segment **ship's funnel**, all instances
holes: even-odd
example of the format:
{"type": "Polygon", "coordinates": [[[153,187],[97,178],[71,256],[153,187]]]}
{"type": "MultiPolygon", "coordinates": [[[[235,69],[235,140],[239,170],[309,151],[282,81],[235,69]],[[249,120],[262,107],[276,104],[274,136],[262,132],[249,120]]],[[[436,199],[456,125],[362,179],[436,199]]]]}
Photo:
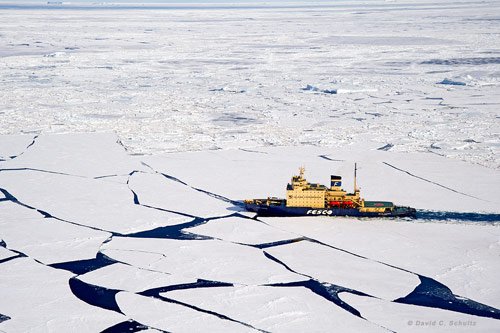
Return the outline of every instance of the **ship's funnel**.
{"type": "Polygon", "coordinates": [[[341,179],[343,179],[339,176],[331,175],[331,185],[332,189],[334,187],[341,187],[342,184],[341,179]]]}

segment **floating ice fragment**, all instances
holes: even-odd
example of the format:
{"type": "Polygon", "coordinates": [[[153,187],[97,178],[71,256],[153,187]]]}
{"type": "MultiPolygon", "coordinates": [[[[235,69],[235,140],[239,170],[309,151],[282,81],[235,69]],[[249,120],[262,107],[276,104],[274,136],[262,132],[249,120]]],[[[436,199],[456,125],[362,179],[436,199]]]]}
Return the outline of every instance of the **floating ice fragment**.
{"type": "Polygon", "coordinates": [[[456,81],[445,78],[445,79],[439,82],[436,83],[438,84],[449,85],[464,86],[467,84],[465,83],[460,81],[456,81]]]}
{"type": "Polygon", "coordinates": [[[394,145],[389,143],[379,148],[376,149],[378,150],[385,151],[389,151],[393,146],[394,148],[394,145]]]}
{"type": "Polygon", "coordinates": [[[321,91],[318,88],[308,84],[305,88],[302,88],[302,90],[307,91],[321,91]]]}
{"type": "Polygon", "coordinates": [[[337,90],[335,89],[319,89],[319,88],[308,84],[305,88],[302,88],[302,90],[306,91],[310,91],[319,92],[327,94],[337,94],[337,90]]]}
{"type": "Polygon", "coordinates": [[[329,94],[337,94],[337,90],[336,89],[332,89],[330,90],[326,89],[321,91],[324,93],[329,94]]]}
{"type": "Polygon", "coordinates": [[[320,89],[314,86],[308,84],[304,90],[316,91],[320,91],[320,89]]]}
{"type": "Polygon", "coordinates": [[[66,55],[66,52],[52,52],[54,53],[45,54],[44,57],[61,57],[66,55]]]}
{"type": "Polygon", "coordinates": [[[243,89],[237,89],[226,87],[222,87],[220,88],[214,88],[209,90],[209,91],[214,92],[223,92],[238,93],[244,93],[247,91],[243,89]]]}
{"type": "Polygon", "coordinates": [[[4,321],[6,321],[11,319],[10,317],[2,314],[0,314],[0,323],[4,321]]]}

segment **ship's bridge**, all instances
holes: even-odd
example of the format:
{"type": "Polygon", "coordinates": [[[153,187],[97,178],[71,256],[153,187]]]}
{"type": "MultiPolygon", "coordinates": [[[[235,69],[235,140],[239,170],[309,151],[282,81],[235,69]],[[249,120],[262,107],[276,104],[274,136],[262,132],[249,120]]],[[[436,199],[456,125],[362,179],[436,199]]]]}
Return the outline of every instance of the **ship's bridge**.
{"type": "Polygon", "coordinates": [[[339,176],[331,175],[331,181],[330,188],[324,185],[315,183],[308,183],[306,179],[303,178],[304,168],[300,168],[300,175],[292,177],[291,183],[287,184],[287,190],[286,207],[307,207],[316,208],[339,207],[345,208],[359,206],[361,205],[358,190],[354,194],[348,195],[342,188],[342,178],[339,176]]]}

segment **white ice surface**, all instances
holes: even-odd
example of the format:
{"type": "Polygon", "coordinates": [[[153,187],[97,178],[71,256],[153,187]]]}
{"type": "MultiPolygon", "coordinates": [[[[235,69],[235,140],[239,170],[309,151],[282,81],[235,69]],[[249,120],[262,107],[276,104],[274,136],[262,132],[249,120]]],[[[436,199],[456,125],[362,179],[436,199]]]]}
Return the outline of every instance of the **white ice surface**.
{"type": "Polygon", "coordinates": [[[2,260],[10,258],[17,256],[17,254],[3,247],[0,247],[0,260],[2,260]]]}
{"type": "Polygon", "coordinates": [[[71,293],[68,280],[74,274],[44,266],[28,258],[19,258],[0,264],[0,283],[1,287],[0,308],[0,313],[8,315],[11,319],[1,323],[0,329],[6,332],[62,332],[70,330],[74,332],[96,332],[101,331],[120,322],[127,320],[127,318],[117,313],[95,307],[87,304],[78,299],[71,293]]]}
{"type": "MultiPolygon", "coordinates": [[[[62,11],[2,10],[0,42],[0,133],[43,133],[27,151],[31,136],[0,137],[0,158],[25,153],[11,161],[0,163],[2,168],[24,167],[45,169],[89,177],[119,175],[99,180],[103,184],[127,181],[122,175],[142,166],[114,142],[119,138],[133,152],[181,151],[226,148],[247,148],[264,154],[235,151],[171,154],[154,160],[154,166],[195,186],[237,199],[271,195],[282,196],[286,182],[299,165],[305,164],[310,180],[326,183],[331,172],[341,174],[349,184],[353,161],[360,162],[360,184],[367,199],[385,199],[422,208],[448,211],[499,212],[499,139],[498,134],[499,76],[498,1],[465,0],[429,3],[425,0],[338,2],[320,7],[240,10],[68,10],[62,11]],[[46,134],[76,131],[117,131],[112,134],[46,136],[46,134]],[[391,168],[381,162],[386,162],[446,187],[432,184],[391,168]],[[445,79],[466,83],[462,86],[439,84],[445,79]],[[318,148],[262,148],[272,146],[314,146],[318,148]],[[332,162],[316,157],[321,154],[346,162],[332,162]],[[390,144],[388,152],[370,150],[390,144]],[[319,91],[302,90],[309,86],[318,87],[319,91]]],[[[335,243],[434,277],[450,286],[454,292],[491,304],[498,304],[498,233],[495,228],[477,225],[393,224],[386,221],[363,224],[337,219],[349,224],[337,238],[339,230],[319,229],[313,236],[328,242],[335,236],[335,243]]],[[[163,212],[169,222],[139,207],[131,208],[131,194],[125,186],[114,187],[56,176],[0,172],[0,184],[31,205],[83,223],[120,231],[135,231],[181,222],[163,212]]],[[[218,211],[223,205],[178,187],[183,202],[175,202],[176,207],[198,213],[218,211]]],[[[171,205],[163,188],[144,182],[141,195],[146,201],[171,205]]],[[[241,237],[221,223],[220,239],[258,241],[259,232],[250,227],[249,234],[241,237]]],[[[307,220],[306,231],[296,230],[292,219],[284,219],[282,229],[305,234],[317,226],[307,220]]],[[[216,221],[196,228],[217,236],[216,221]]],[[[18,244],[22,227],[8,235],[18,244]]],[[[48,238],[74,230],[63,227],[48,238]]],[[[56,255],[80,258],[75,253],[56,255]]],[[[94,242],[81,253],[95,249],[94,242]]]]}
{"type": "Polygon", "coordinates": [[[283,147],[259,148],[258,153],[239,150],[210,151],[183,153],[175,153],[141,158],[155,170],[174,176],[191,185],[196,184],[197,188],[207,189],[233,199],[241,199],[255,197],[264,198],[268,196],[284,197],[285,188],[292,175],[297,173],[299,166],[306,166],[306,177],[310,182],[329,184],[329,174],[343,175],[343,187],[349,191],[352,187],[354,162],[358,163],[358,184],[361,188],[362,194],[367,200],[385,200],[422,209],[445,211],[474,212],[500,212],[500,178],[497,171],[476,165],[427,153],[412,153],[390,152],[375,150],[375,146],[368,144],[364,145],[353,145],[341,148],[297,147],[283,147]],[[396,170],[383,162],[399,168],[404,171],[396,170]],[[240,186],[227,186],[236,182],[240,186]],[[406,171],[421,178],[417,178],[405,172],[406,171]],[[330,159],[320,158],[321,154],[330,159]],[[202,162],[203,168],[198,167],[202,162]]]}
{"type": "Polygon", "coordinates": [[[384,332],[385,330],[367,321],[352,315],[305,288],[291,287],[281,287],[277,288],[261,286],[240,286],[236,287],[209,288],[194,290],[181,290],[164,293],[163,296],[211,310],[248,323],[257,328],[272,332],[323,332],[330,331],[343,332],[347,331],[358,332],[384,332]]]}
{"type": "Polygon", "coordinates": [[[109,233],[95,230],[67,223],[50,218],[44,218],[39,214],[36,216],[31,216],[33,211],[10,202],[5,202],[0,204],[0,227],[1,231],[0,236],[7,244],[11,248],[18,250],[33,258],[46,264],[94,258],[102,243],[112,235],[109,233]],[[25,211],[30,212],[27,215],[25,211]]]}
{"type": "Polygon", "coordinates": [[[262,244],[296,238],[295,234],[273,228],[261,222],[250,219],[244,219],[237,217],[228,217],[226,218],[213,220],[193,228],[189,228],[188,231],[199,235],[209,236],[215,238],[236,243],[249,244],[262,244]]]}
{"type": "Polygon", "coordinates": [[[372,154],[373,158],[360,170],[362,174],[361,185],[366,196],[383,196],[387,198],[397,197],[400,204],[412,206],[419,202],[418,207],[433,210],[488,212],[500,212],[500,178],[497,170],[487,168],[472,164],[445,158],[437,155],[430,156],[419,153],[399,154],[388,154],[384,152],[374,152],[370,154],[358,153],[350,157],[364,163],[372,154]],[[382,162],[387,163],[412,174],[414,177],[389,167],[382,162]],[[425,181],[415,177],[420,177],[429,181],[425,181]],[[387,186],[388,182],[395,185],[387,186]],[[394,183],[388,180],[398,180],[394,183]]]}
{"type": "Polygon", "coordinates": [[[23,153],[26,149],[32,142],[35,137],[32,135],[0,135],[0,159],[8,160],[9,159],[17,156],[23,153]]]}
{"type": "Polygon", "coordinates": [[[448,332],[452,333],[459,332],[497,332],[500,328],[500,324],[498,320],[470,315],[464,314],[458,314],[450,311],[416,306],[389,302],[374,298],[361,297],[356,295],[345,293],[341,293],[340,298],[360,311],[362,316],[371,322],[376,323],[393,331],[398,332],[448,332]]]}
{"type": "Polygon", "coordinates": [[[201,217],[213,217],[227,215],[233,213],[227,210],[232,204],[212,198],[206,194],[197,191],[173,180],[169,180],[160,174],[152,174],[136,173],[130,178],[129,185],[139,197],[141,204],[152,206],[201,217]]]}
{"type": "Polygon", "coordinates": [[[500,7],[498,1],[469,0],[430,2],[426,0],[376,1],[321,2],[319,7],[312,5],[279,8],[170,10],[166,9],[141,10],[107,9],[79,10],[65,9],[63,18],[60,10],[15,10],[3,9],[0,15],[2,30],[0,37],[0,133],[116,132],[125,145],[135,152],[183,151],[241,147],[251,148],[273,145],[309,145],[337,147],[363,141],[368,132],[369,141],[381,147],[390,142],[396,152],[428,151],[494,168],[499,166],[498,109],[499,101],[499,45],[497,17],[500,7]],[[335,94],[304,90],[308,85],[339,92],[335,94]],[[463,82],[465,86],[437,84],[445,79],[463,82]]]}
{"type": "MultiPolygon", "coordinates": [[[[500,263],[498,259],[500,247],[500,231],[498,226],[446,223],[407,222],[398,220],[356,220],[345,218],[337,218],[333,220],[322,218],[304,217],[300,218],[260,218],[270,225],[321,241],[329,245],[375,260],[433,278],[449,287],[455,294],[473,299],[498,308],[500,304],[496,278],[500,275],[500,263]]],[[[357,279],[371,276],[371,274],[355,275],[357,279]]]]}
{"type": "Polygon", "coordinates": [[[80,176],[91,177],[95,177],[111,175],[120,175],[127,174],[134,170],[142,170],[143,168],[140,164],[132,161],[123,147],[117,144],[118,138],[115,134],[109,133],[97,133],[93,135],[72,133],[74,134],[46,135],[42,135],[38,136],[35,142],[25,153],[13,160],[3,163],[3,168],[32,168],[80,176]]]}
{"type": "MultiPolygon", "coordinates": [[[[262,287],[263,284],[303,281],[311,278],[356,289],[389,300],[406,296],[418,283],[417,276],[385,265],[391,265],[433,278],[451,288],[453,293],[498,308],[498,247],[500,235],[496,224],[449,221],[364,220],[347,218],[259,218],[263,222],[236,216],[215,219],[183,231],[192,234],[213,237],[215,240],[189,240],[113,237],[108,242],[109,232],[129,233],[189,222],[191,218],[134,204],[132,191],[136,192],[140,203],[203,217],[223,216],[239,211],[228,202],[193,189],[197,188],[233,199],[284,195],[285,185],[298,166],[305,165],[307,179],[313,182],[327,183],[330,174],[343,175],[345,188],[352,180],[352,164],[358,160],[358,178],[364,196],[370,199],[390,200],[426,209],[441,209],[453,212],[468,211],[498,212],[498,206],[492,198],[498,195],[498,175],[490,169],[425,153],[407,153],[373,150],[378,146],[356,144],[340,149],[313,147],[274,147],[245,150],[210,151],[131,157],[120,151],[105,153],[115,139],[109,135],[81,134],[74,138],[70,135],[60,135],[38,141],[20,157],[1,163],[4,169],[25,155],[25,167],[67,171],[70,175],[24,170],[0,171],[0,187],[13,195],[21,202],[81,226],[50,218],[43,218],[41,213],[6,200],[0,202],[0,238],[6,242],[8,248],[26,253],[30,259],[12,259],[0,264],[0,271],[17,262],[18,275],[29,277],[38,276],[41,283],[50,278],[37,270],[65,276],[48,285],[45,293],[63,284],[65,294],[84,308],[96,308],[76,299],[70,292],[67,284],[70,274],[41,264],[94,258],[98,250],[110,258],[121,262],[91,271],[79,277],[82,281],[105,288],[128,291],[117,296],[122,311],[130,318],[143,324],[168,330],[195,330],[206,327],[231,331],[249,328],[188,307],[198,306],[261,328],[260,324],[272,331],[309,330],[323,331],[323,327],[336,327],[340,330],[376,331],[387,322],[375,316],[373,320],[363,321],[303,287],[262,287]],[[132,294],[146,289],[192,283],[199,279],[234,283],[232,288],[206,288],[167,292],[163,296],[186,301],[186,306],[132,294]],[[82,169],[73,159],[69,148],[59,164],[47,164],[41,152],[60,145],[76,141],[81,148],[74,151],[75,160],[94,154],[108,158],[82,169]],[[302,241],[259,250],[252,245],[299,238],[304,236],[369,259],[365,259],[318,244],[302,241]],[[292,273],[282,265],[265,257],[264,251],[274,256],[299,274],[292,273]],[[436,183],[432,183],[389,167],[383,161],[436,183]],[[178,178],[187,185],[162,177],[157,171],[178,178]],[[135,170],[138,164],[142,169],[129,177],[127,170],[135,170]],[[470,179],[469,185],[460,184],[459,179],[470,179]],[[447,168],[453,171],[449,174],[441,170],[447,168]],[[109,177],[92,178],[109,173],[109,177]]],[[[22,312],[21,305],[13,301],[0,307],[0,313],[13,318],[0,324],[0,330],[23,331],[41,321],[34,312],[22,312]]],[[[13,299],[25,291],[23,281],[9,268],[3,278],[13,299]]],[[[112,312],[98,309],[89,316],[83,311],[79,320],[95,320],[112,312]]],[[[70,322],[56,321],[57,328],[72,327],[77,320],[70,307],[67,313],[70,322]]],[[[126,319],[118,316],[114,322],[102,321],[102,330],[126,319]]],[[[37,304],[46,308],[53,301],[42,297],[37,304]]],[[[452,312],[445,317],[460,320],[463,314],[452,312]]],[[[9,259],[10,251],[2,249],[2,258],[9,259]]],[[[60,310],[57,318],[64,318],[67,310],[60,310]]],[[[44,318],[53,314],[42,311],[44,318]]],[[[435,312],[430,307],[425,314],[435,312]]]]}
{"type": "MultiPolygon", "coordinates": [[[[40,323],[32,312],[22,312],[22,307],[14,301],[27,293],[18,275],[35,276],[45,285],[50,276],[38,274],[38,270],[63,276],[47,285],[45,293],[63,284],[64,291],[57,291],[79,306],[94,309],[71,294],[66,283],[71,274],[41,264],[94,258],[98,251],[119,263],[91,271],[79,277],[82,281],[105,288],[128,291],[117,296],[122,310],[129,318],[153,327],[176,330],[194,330],[207,327],[231,331],[249,328],[188,307],[200,305],[203,309],[227,315],[260,328],[260,324],[272,331],[313,330],[329,326],[364,331],[377,330],[392,320],[376,317],[364,322],[303,287],[263,287],[264,284],[303,281],[312,278],[321,282],[337,284],[389,300],[406,296],[418,283],[417,276],[399,268],[433,278],[451,288],[453,293],[498,308],[499,238],[498,225],[455,221],[388,220],[341,218],[259,218],[262,222],[237,216],[218,218],[183,231],[193,234],[211,237],[215,240],[189,240],[113,237],[107,242],[110,232],[129,233],[190,222],[193,218],[134,204],[133,190],[140,203],[179,213],[212,217],[231,214],[239,210],[227,202],[193,189],[197,188],[233,199],[284,195],[285,185],[298,166],[305,165],[307,179],[313,182],[327,183],[330,174],[342,174],[346,188],[352,181],[352,164],[358,162],[358,180],[366,199],[391,200],[425,209],[438,209],[450,211],[499,212],[494,198],[498,197],[498,174],[493,170],[427,153],[407,153],[375,150],[374,144],[356,144],[340,149],[313,147],[274,147],[255,150],[235,150],[176,153],[154,156],[127,156],[112,135],[80,134],[75,137],[68,135],[44,136],[19,157],[1,163],[1,167],[46,168],[55,172],[66,171],[68,175],[29,170],[0,170],[0,187],[16,197],[20,202],[79,225],[44,217],[39,212],[4,199],[0,204],[0,238],[6,242],[7,248],[25,253],[30,259],[11,259],[0,264],[0,270],[6,268],[3,285],[9,286],[10,302],[0,308],[0,313],[14,318],[1,323],[0,330],[21,331],[40,323]],[[236,287],[196,289],[168,292],[164,296],[186,301],[187,307],[133,294],[146,289],[192,283],[199,279],[232,283],[236,287]],[[354,254],[349,254],[320,244],[303,241],[261,249],[251,245],[308,237],[354,254]],[[51,150],[66,152],[58,164],[47,164],[41,152],[51,150]],[[94,154],[99,157],[96,164],[75,163],[94,154]],[[58,148],[68,142],[78,142],[79,149],[58,148]],[[283,265],[265,257],[264,251],[283,261],[283,265]],[[185,185],[162,176],[158,172],[180,179],[185,185]],[[105,153],[112,144],[121,149],[110,153],[105,153]],[[138,166],[143,170],[127,176],[138,166]],[[393,169],[382,162],[386,162],[404,171],[393,169]],[[17,273],[9,268],[15,262],[17,273]],[[300,273],[291,273],[284,265],[300,273]]],[[[114,322],[98,320],[112,312],[99,309],[90,316],[83,310],[80,320],[90,320],[88,325],[102,325],[102,330],[126,319],[118,316],[114,322]]],[[[75,318],[71,309],[60,310],[58,318],[68,316],[70,325],[75,318]]],[[[413,308],[425,318],[441,310],[413,308]]],[[[459,320],[465,316],[455,312],[446,312],[446,319],[459,320]]],[[[47,308],[54,301],[41,297],[38,304],[47,308]]],[[[394,317],[394,328],[407,314],[394,317]]],[[[8,259],[12,252],[2,249],[2,258],[8,259]]],[[[62,320],[53,322],[59,329],[65,327],[62,320]]]]}
{"type": "Polygon", "coordinates": [[[192,332],[196,331],[217,332],[256,332],[256,331],[241,324],[219,318],[215,316],[197,311],[184,306],[172,303],[160,301],[160,300],[131,293],[125,292],[121,292],[116,295],[117,302],[124,313],[149,326],[171,332],[192,332]]]}
{"type": "MultiPolygon", "coordinates": [[[[256,9],[139,10],[111,9],[73,10],[0,9],[0,133],[14,136],[0,136],[0,161],[0,169],[31,168],[73,175],[67,176],[31,171],[0,171],[0,185],[24,203],[73,222],[115,232],[127,233],[186,222],[192,219],[135,205],[131,190],[137,189],[141,203],[182,210],[192,215],[232,214],[228,204],[176,183],[162,180],[141,161],[194,187],[235,199],[284,195],[286,183],[302,164],[309,181],[328,184],[330,174],[342,174],[346,189],[351,187],[353,162],[358,162],[358,181],[365,199],[386,200],[427,210],[500,213],[499,141],[500,70],[499,1],[467,0],[431,2],[427,0],[373,1],[324,2],[319,6],[256,9]],[[446,79],[466,85],[440,84],[446,79]],[[135,170],[146,172],[129,178],[128,174],[135,170]],[[169,152],[146,157],[138,154],[169,152]]],[[[266,282],[304,280],[264,256],[261,250],[232,242],[252,244],[306,236],[369,258],[428,276],[447,285],[454,293],[500,309],[498,285],[500,238],[497,226],[458,221],[405,221],[307,218],[263,219],[267,224],[231,216],[186,230],[221,239],[217,241],[166,240],[115,238],[103,246],[106,255],[125,261],[81,275],[83,281],[131,291],[200,279],[218,279],[237,284],[235,288],[193,289],[166,293],[249,322],[260,323],[274,331],[330,331],[330,325],[344,332],[379,330],[377,325],[362,321],[305,289],[255,286],[266,282]]],[[[72,294],[67,283],[72,274],[34,262],[72,261],[94,256],[105,233],[44,218],[33,210],[14,206],[0,193],[0,236],[10,249],[22,251],[31,257],[8,260],[0,264],[0,314],[11,317],[0,324],[0,332],[76,331],[97,332],[129,318],[173,331],[247,331],[246,327],[180,305],[120,292],[117,299],[126,317],[85,303],[72,294]]],[[[360,310],[369,321],[402,332],[408,331],[407,320],[470,319],[478,323],[471,331],[498,331],[498,321],[430,308],[411,306],[342,294],[342,298],[360,310]]],[[[300,265],[317,279],[329,278],[331,251],[323,247],[297,243],[266,250],[275,251],[290,265],[300,265]],[[306,245],[311,261],[290,252],[306,245]]],[[[341,261],[342,272],[334,272],[353,286],[364,288],[363,278],[382,272],[377,265],[361,265],[351,258],[341,261]]],[[[399,284],[390,295],[386,281],[373,281],[370,290],[391,297],[415,286],[414,280],[399,284]]],[[[8,259],[11,251],[0,247],[0,258],[8,259]]],[[[397,275],[386,275],[389,282],[397,275]]]]}
{"type": "Polygon", "coordinates": [[[291,273],[280,265],[266,259],[261,250],[249,247],[216,240],[182,240],[160,239],[139,239],[115,237],[112,241],[104,245],[102,251],[107,256],[132,265],[157,271],[176,274],[191,278],[195,278],[239,284],[252,285],[295,281],[302,280],[301,276],[291,273]]]}
{"type": "Polygon", "coordinates": [[[124,233],[150,229],[160,226],[169,225],[185,222],[191,219],[176,214],[147,208],[134,204],[132,194],[127,185],[79,177],[52,174],[36,171],[22,171],[16,172],[9,171],[0,173],[0,185],[6,188],[20,201],[26,204],[43,210],[58,218],[107,231],[111,231],[124,233]]]}
{"type": "Polygon", "coordinates": [[[416,275],[384,265],[380,263],[355,256],[351,254],[314,243],[304,241],[266,249],[264,250],[286,264],[293,270],[299,273],[314,277],[320,281],[360,291],[375,297],[391,300],[396,299],[411,292],[421,282],[416,275]]]}
{"type": "Polygon", "coordinates": [[[91,284],[101,286],[110,289],[121,290],[133,292],[138,292],[154,288],[196,282],[196,279],[190,279],[183,276],[143,269],[120,263],[116,263],[85,274],[79,277],[80,280],[91,284]]]}

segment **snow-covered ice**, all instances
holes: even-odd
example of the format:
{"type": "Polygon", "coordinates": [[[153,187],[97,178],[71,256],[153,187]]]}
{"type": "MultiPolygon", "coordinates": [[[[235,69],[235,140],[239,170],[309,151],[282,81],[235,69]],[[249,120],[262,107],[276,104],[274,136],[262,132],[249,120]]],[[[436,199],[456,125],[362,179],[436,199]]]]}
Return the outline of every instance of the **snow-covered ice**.
{"type": "Polygon", "coordinates": [[[0,323],[0,329],[6,332],[26,332],[31,331],[36,332],[77,330],[81,332],[100,331],[127,319],[125,316],[95,307],[91,307],[77,299],[71,292],[68,281],[73,274],[45,266],[29,258],[21,258],[5,262],[0,265],[0,283],[2,287],[2,295],[0,302],[1,313],[8,315],[11,319],[0,323]]]}
{"type": "Polygon", "coordinates": [[[129,185],[140,199],[141,204],[149,206],[162,207],[170,210],[201,217],[207,217],[216,216],[225,210],[227,206],[227,202],[221,201],[214,198],[207,197],[207,195],[174,180],[168,178],[160,174],[140,173],[136,173],[130,177],[129,185]]]}
{"type": "Polygon", "coordinates": [[[1,203],[0,218],[1,237],[10,241],[8,245],[45,264],[50,264],[69,261],[94,258],[102,243],[112,235],[108,232],[104,232],[66,223],[57,220],[52,218],[45,218],[34,211],[25,208],[10,202],[1,203]]]}
{"type": "Polygon", "coordinates": [[[18,157],[1,162],[0,172],[0,251],[0,267],[4,297],[0,300],[1,330],[10,331],[69,329],[79,331],[138,331],[147,330],[186,331],[209,329],[220,331],[367,331],[404,330],[409,320],[456,322],[472,322],[479,331],[497,330],[500,316],[497,288],[500,214],[496,202],[499,186],[480,187],[498,183],[498,176],[489,168],[426,153],[408,153],[384,151],[354,145],[346,149],[299,147],[262,147],[257,150],[236,149],[137,156],[105,152],[111,146],[121,147],[115,135],[78,134],[52,135],[41,134],[24,155],[23,167],[12,168],[18,157]],[[419,208],[419,219],[399,220],[336,218],[265,218],[242,212],[237,200],[266,193],[282,196],[293,166],[305,164],[310,181],[334,172],[345,176],[347,184],[352,178],[350,169],[354,160],[359,160],[359,182],[373,198],[409,203],[419,208]],[[44,157],[31,152],[49,150],[46,145],[56,148],[77,140],[80,146],[93,146],[97,156],[109,156],[106,162],[92,158],[94,151],[74,149],[75,160],[85,157],[92,161],[86,169],[79,169],[69,149],[59,164],[50,165],[44,157]],[[425,196],[434,191],[440,193],[443,210],[425,196]],[[120,182],[98,176],[101,169],[124,178],[120,182]],[[29,296],[34,311],[26,311],[20,300],[29,296]],[[473,179],[478,183],[462,186],[459,179],[473,179]],[[409,201],[407,181],[411,184],[414,201],[409,201]],[[438,170],[435,165],[447,166],[452,174],[438,170]]]}
{"type": "Polygon", "coordinates": [[[189,278],[227,282],[239,284],[252,284],[256,285],[283,282],[295,281],[301,278],[282,267],[267,259],[261,250],[216,240],[186,240],[152,239],[145,243],[143,239],[127,239],[116,237],[102,248],[102,252],[111,258],[138,266],[162,272],[173,273],[185,276],[189,278]],[[149,255],[152,253],[159,254],[159,258],[149,255]]]}
{"type": "Polygon", "coordinates": [[[165,302],[157,299],[126,292],[119,292],[116,297],[118,304],[126,315],[135,318],[146,325],[160,329],[169,332],[191,332],[196,331],[219,332],[256,332],[256,330],[236,322],[220,318],[214,315],[208,313],[204,313],[195,309],[171,302],[165,302]]]}
{"type": "Polygon", "coordinates": [[[105,231],[113,231],[119,233],[128,233],[167,224],[175,224],[182,221],[187,222],[189,218],[173,213],[152,209],[134,204],[133,195],[126,184],[121,184],[86,178],[48,173],[37,171],[24,170],[19,172],[11,171],[0,171],[0,184],[20,201],[48,212],[53,216],[70,222],[105,231]]]}
{"type": "Polygon", "coordinates": [[[355,307],[360,310],[364,318],[396,332],[420,332],[423,330],[433,332],[458,332],[462,331],[479,332],[493,332],[498,330],[498,320],[462,314],[458,316],[448,311],[437,309],[431,309],[424,307],[416,307],[412,305],[400,304],[373,298],[360,297],[352,294],[342,294],[341,298],[355,307]]]}
{"type": "Polygon", "coordinates": [[[200,5],[108,5],[104,4],[20,5],[0,3],[0,332],[130,332],[157,331],[180,332],[298,332],[469,331],[485,332],[500,331],[500,249],[499,104],[500,51],[497,1],[463,0],[431,3],[423,0],[318,2],[200,5]],[[358,183],[364,198],[417,207],[417,219],[367,219],[315,217],[269,218],[242,211],[242,198],[284,197],[286,184],[302,165],[310,182],[328,184],[330,174],[342,175],[347,191],[353,183],[353,163],[358,163],[358,183]]]}
{"type": "Polygon", "coordinates": [[[118,263],[89,272],[79,277],[81,280],[87,283],[104,287],[109,289],[122,290],[132,292],[139,292],[145,290],[157,288],[172,285],[195,283],[197,279],[190,279],[184,276],[160,272],[150,269],[137,267],[121,263],[118,263]]]}
{"type": "Polygon", "coordinates": [[[227,7],[188,9],[163,7],[127,8],[99,6],[100,10],[71,9],[47,10],[4,8],[0,14],[3,29],[0,38],[0,134],[90,131],[116,131],[125,146],[135,153],[196,150],[274,145],[314,145],[336,147],[363,140],[368,131],[371,141],[382,146],[391,142],[397,151],[430,151],[453,158],[498,168],[499,45],[497,13],[500,9],[497,1],[464,0],[432,3],[423,0],[377,1],[343,1],[295,4],[277,3],[237,9],[227,7]],[[447,79],[467,84],[463,86],[438,84],[447,79]],[[308,86],[338,94],[303,91],[308,86]]]}
{"type": "Polygon", "coordinates": [[[320,331],[329,328],[336,331],[384,332],[385,330],[358,317],[354,316],[308,290],[304,288],[290,287],[244,286],[232,287],[211,288],[192,290],[182,290],[165,293],[167,297],[203,308],[218,312],[234,318],[240,318],[255,327],[270,332],[291,332],[320,331]]]}
{"type": "MultiPolygon", "coordinates": [[[[81,134],[63,134],[59,136],[38,136],[27,145],[15,159],[9,161],[9,168],[16,169],[31,168],[35,162],[38,170],[49,171],[85,177],[100,177],[126,175],[133,170],[140,171],[146,169],[141,164],[130,159],[123,147],[115,143],[121,143],[114,134],[99,133],[92,136],[81,134]],[[35,145],[35,142],[40,143],[35,145]],[[99,147],[102,149],[95,149],[99,147]]],[[[20,142],[27,139],[23,136],[20,142]]],[[[10,142],[7,138],[6,142],[10,142]]]]}
{"type": "MultiPolygon", "coordinates": [[[[498,297],[494,291],[497,289],[497,275],[499,271],[498,257],[500,249],[500,232],[497,225],[474,226],[466,222],[460,223],[454,222],[436,223],[421,221],[417,223],[401,221],[371,220],[356,221],[346,218],[339,218],[333,223],[325,223],[324,219],[308,218],[260,218],[270,225],[280,229],[284,228],[298,235],[311,238],[333,247],[352,253],[354,258],[359,260],[358,256],[382,263],[393,265],[399,268],[434,278],[445,284],[458,294],[496,307],[500,306],[498,297]]],[[[312,265],[306,261],[301,265],[312,265]]],[[[362,274],[359,278],[366,278],[362,274]]]]}
{"type": "Polygon", "coordinates": [[[285,263],[293,270],[308,276],[312,276],[322,281],[360,291],[373,296],[391,300],[410,293],[420,283],[416,275],[384,265],[380,263],[357,257],[336,249],[329,248],[323,245],[309,242],[300,242],[266,249],[272,256],[285,263]]]}
{"type": "Polygon", "coordinates": [[[251,219],[243,219],[240,217],[233,217],[235,216],[214,220],[207,223],[189,229],[189,231],[197,234],[221,239],[235,243],[250,244],[255,245],[266,244],[297,238],[296,234],[268,226],[262,222],[251,219]]]}

